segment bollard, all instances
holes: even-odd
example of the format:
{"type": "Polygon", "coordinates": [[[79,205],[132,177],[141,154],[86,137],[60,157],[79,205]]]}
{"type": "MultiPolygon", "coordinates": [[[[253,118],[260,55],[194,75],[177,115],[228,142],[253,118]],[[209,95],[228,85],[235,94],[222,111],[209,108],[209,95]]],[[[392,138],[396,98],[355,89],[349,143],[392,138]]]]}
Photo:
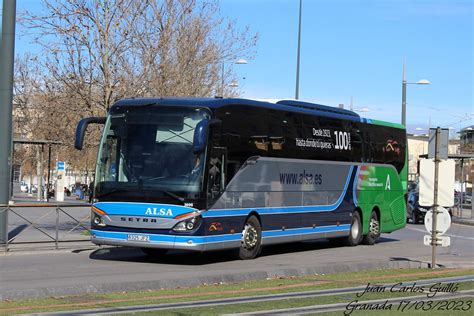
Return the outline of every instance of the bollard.
{"type": "Polygon", "coordinates": [[[59,246],[58,248],[59,231],[59,205],[57,205],[56,208],[56,223],[55,240],[55,249],[58,250],[59,246]]]}
{"type": "MultiPolygon", "coordinates": [[[[4,247],[4,251],[6,254],[9,250],[9,243],[8,230],[7,233],[5,240],[4,247]]],[[[8,212],[10,209],[10,205],[6,205],[6,206],[7,207],[2,210],[0,210],[0,214],[2,213],[6,213],[8,216],[8,212]]]]}

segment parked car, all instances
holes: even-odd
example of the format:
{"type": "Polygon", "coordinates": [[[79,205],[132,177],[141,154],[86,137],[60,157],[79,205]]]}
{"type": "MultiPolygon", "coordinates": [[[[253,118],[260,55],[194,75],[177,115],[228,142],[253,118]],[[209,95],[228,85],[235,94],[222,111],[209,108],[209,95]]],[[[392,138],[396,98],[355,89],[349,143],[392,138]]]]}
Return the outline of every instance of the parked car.
{"type": "Polygon", "coordinates": [[[428,210],[425,208],[420,206],[419,203],[419,193],[415,191],[411,191],[408,193],[407,210],[407,222],[410,222],[414,224],[417,224],[424,221],[424,218],[428,210]]]}
{"type": "Polygon", "coordinates": [[[463,192],[462,194],[459,192],[455,192],[455,204],[459,204],[461,202],[460,200],[462,196],[462,203],[465,204],[471,204],[472,202],[472,194],[467,192],[463,192]]]}
{"type": "MultiPolygon", "coordinates": [[[[407,222],[410,222],[414,224],[423,223],[425,215],[429,211],[430,207],[419,206],[419,193],[416,191],[411,191],[408,193],[407,210],[407,222]]],[[[450,216],[453,217],[453,207],[449,208],[445,208],[448,210],[450,216]]]]}
{"type": "Polygon", "coordinates": [[[20,192],[25,193],[29,192],[28,191],[28,184],[23,181],[20,184],[20,192]]]}
{"type": "Polygon", "coordinates": [[[470,194],[466,194],[464,197],[464,199],[465,203],[470,204],[472,203],[472,195],[470,194]]]}

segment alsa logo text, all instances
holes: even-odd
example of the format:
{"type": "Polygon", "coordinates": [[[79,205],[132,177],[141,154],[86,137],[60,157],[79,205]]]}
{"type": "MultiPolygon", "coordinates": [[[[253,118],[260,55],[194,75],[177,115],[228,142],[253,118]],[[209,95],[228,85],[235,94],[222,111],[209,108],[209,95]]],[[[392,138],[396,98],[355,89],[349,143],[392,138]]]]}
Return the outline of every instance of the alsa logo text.
{"type": "Polygon", "coordinates": [[[148,208],[145,213],[145,215],[154,215],[169,216],[173,216],[172,210],[171,209],[161,208],[160,209],[154,208],[148,208]]]}

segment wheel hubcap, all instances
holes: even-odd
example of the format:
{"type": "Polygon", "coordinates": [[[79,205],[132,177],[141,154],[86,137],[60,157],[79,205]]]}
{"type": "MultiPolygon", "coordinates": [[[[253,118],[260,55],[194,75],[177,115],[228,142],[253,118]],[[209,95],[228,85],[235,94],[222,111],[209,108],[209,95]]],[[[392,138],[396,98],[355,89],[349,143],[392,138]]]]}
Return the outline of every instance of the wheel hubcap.
{"type": "Polygon", "coordinates": [[[379,235],[379,224],[377,220],[373,218],[370,221],[369,226],[369,230],[372,237],[375,237],[379,235]]]}
{"type": "Polygon", "coordinates": [[[351,228],[351,235],[353,239],[354,239],[358,238],[359,232],[359,224],[357,219],[355,218],[351,228]]]}
{"type": "Polygon", "coordinates": [[[242,241],[245,248],[248,249],[255,247],[258,241],[258,233],[256,229],[251,225],[250,224],[246,224],[243,231],[242,236],[242,241]]]}

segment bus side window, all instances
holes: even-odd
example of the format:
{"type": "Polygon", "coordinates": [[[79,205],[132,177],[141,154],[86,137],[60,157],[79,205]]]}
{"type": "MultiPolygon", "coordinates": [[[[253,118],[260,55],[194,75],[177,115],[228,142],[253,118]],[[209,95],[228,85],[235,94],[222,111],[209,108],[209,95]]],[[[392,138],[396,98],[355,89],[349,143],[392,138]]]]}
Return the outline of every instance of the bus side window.
{"type": "Polygon", "coordinates": [[[226,148],[220,147],[214,147],[212,150],[210,160],[209,158],[208,181],[208,196],[210,204],[214,203],[218,198],[223,193],[225,189],[226,169],[225,167],[226,163],[226,148]]]}
{"type": "Polygon", "coordinates": [[[352,148],[352,161],[359,162],[363,162],[365,161],[366,153],[366,145],[364,142],[363,136],[361,131],[355,127],[351,130],[352,140],[351,138],[352,148]]]}
{"type": "Polygon", "coordinates": [[[230,158],[228,158],[227,161],[227,172],[225,182],[227,184],[229,183],[238,171],[241,165],[239,161],[235,160],[230,160],[230,158]]]}

